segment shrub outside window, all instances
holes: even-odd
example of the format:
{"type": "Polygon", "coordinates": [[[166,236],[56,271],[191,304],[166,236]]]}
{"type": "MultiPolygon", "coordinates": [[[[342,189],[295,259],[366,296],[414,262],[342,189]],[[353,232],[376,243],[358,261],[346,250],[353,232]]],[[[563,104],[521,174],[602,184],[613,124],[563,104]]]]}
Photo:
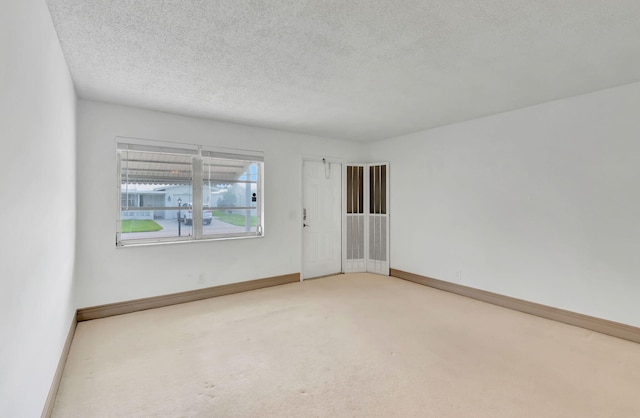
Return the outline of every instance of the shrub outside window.
{"type": "Polygon", "coordinates": [[[263,152],[226,149],[196,145],[117,137],[118,191],[120,195],[116,229],[116,246],[121,246],[263,236],[263,152]]]}

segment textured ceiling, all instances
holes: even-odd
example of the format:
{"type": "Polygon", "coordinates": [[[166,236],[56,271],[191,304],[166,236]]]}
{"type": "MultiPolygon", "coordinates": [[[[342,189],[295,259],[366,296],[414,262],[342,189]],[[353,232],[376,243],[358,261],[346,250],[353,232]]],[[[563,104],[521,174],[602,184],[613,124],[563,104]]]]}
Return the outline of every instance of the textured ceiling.
{"type": "Polygon", "coordinates": [[[47,0],[79,97],[343,139],[376,140],[611,87],[640,80],[640,0],[399,0],[391,1],[371,0],[275,1],[261,0],[47,0]]]}

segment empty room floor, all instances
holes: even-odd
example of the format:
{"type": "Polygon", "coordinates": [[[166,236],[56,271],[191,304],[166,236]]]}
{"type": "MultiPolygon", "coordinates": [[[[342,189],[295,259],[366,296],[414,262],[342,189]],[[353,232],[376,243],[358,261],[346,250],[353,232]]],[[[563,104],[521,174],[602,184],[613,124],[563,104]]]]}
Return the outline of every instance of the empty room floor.
{"type": "Polygon", "coordinates": [[[640,344],[615,338],[393,278],[366,274],[350,274],[335,276],[79,323],[75,334],[52,416],[56,417],[337,417],[341,416],[518,417],[640,417],[640,344]]]}

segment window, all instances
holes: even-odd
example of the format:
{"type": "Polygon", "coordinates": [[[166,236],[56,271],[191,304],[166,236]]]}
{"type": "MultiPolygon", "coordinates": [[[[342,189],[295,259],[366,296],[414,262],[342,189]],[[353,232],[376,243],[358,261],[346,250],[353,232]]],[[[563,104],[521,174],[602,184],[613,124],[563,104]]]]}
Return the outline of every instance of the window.
{"type": "Polygon", "coordinates": [[[256,151],[221,149],[198,145],[180,144],[117,137],[118,189],[120,194],[116,236],[116,246],[246,237],[258,237],[263,235],[263,178],[263,153],[256,151]]]}

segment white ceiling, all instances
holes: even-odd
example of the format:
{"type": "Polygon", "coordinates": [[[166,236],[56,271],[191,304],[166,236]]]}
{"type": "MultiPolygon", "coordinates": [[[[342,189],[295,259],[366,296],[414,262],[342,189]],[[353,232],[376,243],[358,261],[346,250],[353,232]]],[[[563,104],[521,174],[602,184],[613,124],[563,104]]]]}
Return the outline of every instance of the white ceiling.
{"type": "Polygon", "coordinates": [[[636,0],[321,0],[272,0],[47,0],[79,97],[343,139],[376,140],[545,102],[640,80],[640,1],[636,0]]]}

